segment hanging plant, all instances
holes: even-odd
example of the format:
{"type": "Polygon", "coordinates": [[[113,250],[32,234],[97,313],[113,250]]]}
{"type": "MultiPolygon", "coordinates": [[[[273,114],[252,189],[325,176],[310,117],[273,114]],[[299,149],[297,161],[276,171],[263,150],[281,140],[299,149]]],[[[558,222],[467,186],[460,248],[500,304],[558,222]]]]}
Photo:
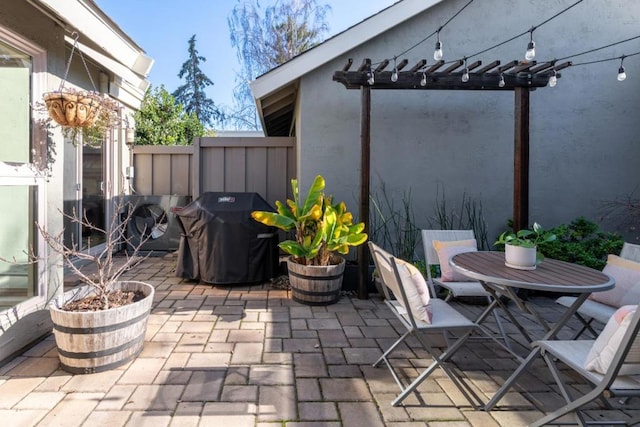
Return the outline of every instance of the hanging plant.
{"type": "Polygon", "coordinates": [[[78,48],[78,34],[74,33],[74,43],[66,67],[65,73],[58,90],[43,94],[44,108],[48,114],[48,122],[53,121],[62,127],[64,135],[74,143],[78,143],[78,136],[82,136],[84,144],[95,146],[101,145],[108,131],[119,124],[121,107],[118,102],[98,92],[92,78],[82,52],[78,48]],[[77,50],[94,90],[89,91],[64,87],[73,57],[77,50]]]}

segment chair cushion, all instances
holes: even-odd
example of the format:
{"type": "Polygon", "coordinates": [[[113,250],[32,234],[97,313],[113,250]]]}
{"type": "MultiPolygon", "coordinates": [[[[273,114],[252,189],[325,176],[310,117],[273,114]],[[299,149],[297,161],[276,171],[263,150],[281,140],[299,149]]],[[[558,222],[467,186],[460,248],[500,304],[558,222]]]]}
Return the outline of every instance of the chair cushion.
{"type": "Polygon", "coordinates": [[[427,284],[421,272],[412,264],[398,258],[395,258],[399,271],[400,276],[413,316],[417,319],[427,323],[431,323],[432,315],[430,305],[430,296],[427,284]]]}
{"type": "Polygon", "coordinates": [[[461,253],[477,251],[477,243],[475,239],[467,239],[469,240],[449,241],[442,241],[434,240],[433,245],[437,253],[440,264],[441,275],[440,280],[444,282],[467,282],[472,280],[462,274],[457,272],[450,266],[449,261],[453,256],[461,253]]]}
{"type": "MultiPolygon", "coordinates": [[[[627,305],[619,308],[609,320],[602,331],[593,344],[587,356],[584,367],[588,370],[603,374],[608,370],[619,348],[626,331],[637,308],[637,305],[627,305]]],[[[640,374],[640,365],[634,364],[623,364],[619,371],[619,375],[635,375],[640,374]]]]}
{"type": "Polygon", "coordinates": [[[603,292],[594,292],[588,298],[617,308],[631,301],[640,301],[640,263],[625,259],[615,255],[608,255],[607,263],[602,272],[609,275],[615,280],[615,286],[610,290],[603,292]]]}

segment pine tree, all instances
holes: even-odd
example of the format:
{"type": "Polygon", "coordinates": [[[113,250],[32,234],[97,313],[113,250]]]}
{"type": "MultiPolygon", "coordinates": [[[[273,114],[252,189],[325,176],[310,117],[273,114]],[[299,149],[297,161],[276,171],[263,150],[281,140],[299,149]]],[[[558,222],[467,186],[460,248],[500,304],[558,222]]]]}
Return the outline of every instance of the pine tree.
{"type": "Polygon", "coordinates": [[[178,103],[181,104],[186,112],[195,114],[203,125],[213,125],[214,122],[223,122],[224,115],[220,109],[215,105],[214,101],[208,98],[205,92],[205,88],[214,84],[211,79],[204,74],[200,67],[201,62],[205,62],[206,58],[199,55],[196,46],[196,37],[195,34],[188,40],[188,52],[189,56],[188,60],[183,63],[180,71],[178,77],[185,80],[184,84],[180,86],[172,93],[178,103]]]}

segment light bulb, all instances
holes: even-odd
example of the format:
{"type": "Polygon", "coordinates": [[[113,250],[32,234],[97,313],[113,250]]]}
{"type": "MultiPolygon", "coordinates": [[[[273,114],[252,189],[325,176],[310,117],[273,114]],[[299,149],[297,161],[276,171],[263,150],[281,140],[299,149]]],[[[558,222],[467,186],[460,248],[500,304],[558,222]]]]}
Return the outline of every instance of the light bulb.
{"type": "Polygon", "coordinates": [[[501,88],[505,86],[505,82],[503,74],[501,72],[499,82],[498,84],[500,88],[501,86],[501,88]]]}
{"type": "Polygon", "coordinates": [[[374,74],[373,72],[369,72],[368,80],[367,81],[369,85],[374,85],[375,81],[374,74]]]}
{"type": "Polygon", "coordinates": [[[551,87],[555,87],[557,84],[557,79],[555,69],[553,73],[550,77],[548,81],[548,86],[551,87]]]}
{"type": "Polygon", "coordinates": [[[529,61],[533,60],[535,57],[535,43],[532,39],[528,44],[527,49],[525,54],[525,58],[528,62],[529,61]]]}
{"type": "Polygon", "coordinates": [[[619,81],[623,81],[625,80],[627,76],[626,75],[625,68],[622,66],[620,66],[618,71],[617,80],[619,81]]]}
{"type": "Polygon", "coordinates": [[[466,82],[465,83],[469,81],[469,73],[468,68],[465,68],[463,73],[462,76],[462,82],[466,82]]]}
{"type": "Polygon", "coordinates": [[[442,60],[443,56],[442,43],[439,41],[437,41],[435,47],[434,56],[433,54],[434,60],[438,61],[442,60]]]}
{"type": "Polygon", "coordinates": [[[422,87],[426,86],[427,82],[426,73],[423,72],[422,74],[422,78],[421,79],[420,84],[422,87]]]}
{"type": "Polygon", "coordinates": [[[393,82],[397,82],[398,78],[398,72],[397,68],[394,68],[394,69],[391,76],[391,81],[393,82]]]}

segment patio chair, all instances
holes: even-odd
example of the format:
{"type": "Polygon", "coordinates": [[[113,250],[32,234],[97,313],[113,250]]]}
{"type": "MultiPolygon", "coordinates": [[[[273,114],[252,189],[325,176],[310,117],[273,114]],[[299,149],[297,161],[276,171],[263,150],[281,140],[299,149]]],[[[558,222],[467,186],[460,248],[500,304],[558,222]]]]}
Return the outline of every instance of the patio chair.
{"type": "MultiPolygon", "coordinates": [[[[606,304],[602,302],[590,299],[587,299],[576,312],[576,317],[580,322],[582,326],[574,335],[573,339],[579,338],[585,331],[589,331],[593,337],[597,337],[597,332],[593,328],[592,324],[594,320],[605,325],[618,307],[606,304]]],[[[621,251],[620,257],[631,261],[640,262],[640,245],[625,242],[621,251]]],[[[561,296],[555,302],[566,307],[570,307],[577,298],[574,296],[561,296]]],[[[629,301],[626,303],[638,303],[639,301],[629,301]]],[[[640,287],[640,274],[639,272],[638,285],[640,287]]]]}
{"type": "Polygon", "coordinates": [[[433,295],[436,295],[435,284],[449,291],[445,299],[447,302],[453,298],[464,297],[480,297],[486,299],[489,305],[488,309],[491,311],[496,321],[496,325],[502,337],[507,348],[511,348],[505,332],[499,315],[497,312],[497,306],[489,292],[478,281],[447,281],[443,280],[442,274],[438,277],[432,277],[431,267],[435,265],[440,266],[441,274],[448,266],[441,265],[437,250],[434,245],[434,241],[442,242],[455,243],[459,242],[463,246],[467,246],[477,251],[477,247],[473,230],[434,230],[424,229],[421,231],[426,263],[427,277],[427,281],[433,295]]]}
{"type": "Polygon", "coordinates": [[[401,391],[393,401],[391,406],[397,406],[411,393],[437,368],[440,367],[473,406],[480,407],[482,402],[475,392],[454,372],[453,368],[446,363],[464,343],[471,332],[482,330],[480,326],[458,312],[446,302],[437,298],[431,298],[422,274],[410,264],[393,256],[373,243],[369,242],[370,251],[376,267],[380,273],[382,284],[386,295],[393,294],[396,299],[385,298],[385,303],[406,329],[405,333],[386,350],[373,366],[377,367],[384,361],[401,391]],[[405,386],[389,360],[390,354],[410,336],[414,336],[434,360],[417,378],[405,386]],[[427,333],[442,334],[446,333],[457,334],[457,340],[443,351],[436,351],[437,345],[433,343],[434,336],[429,337],[427,333]],[[428,305],[424,305],[424,300],[419,297],[418,286],[422,286],[421,290],[428,299],[428,305]]]}
{"type": "MultiPolygon", "coordinates": [[[[549,425],[559,418],[569,414],[574,416],[575,424],[583,426],[591,424],[606,425],[637,425],[640,421],[640,417],[622,421],[587,421],[581,410],[587,404],[597,399],[619,397],[626,398],[640,396],[640,345],[640,306],[634,306],[635,312],[623,321],[619,319],[610,327],[609,322],[605,328],[607,335],[599,338],[600,349],[611,357],[610,364],[600,363],[600,373],[585,369],[586,360],[593,358],[592,348],[597,340],[552,340],[536,341],[532,345],[539,348],[567,404],[533,423],[530,427],[549,425]],[[574,400],[570,394],[557,365],[557,361],[562,362],[594,386],[592,390],[574,400]],[[616,333],[622,337],[618,346],[602,349],[602,344],[607,342],[611,344],[615,339],[611,337],[616,333]],[[621,327],[628,325],[626,331],[621,327]]],[[[628,306],[621,309],[630,311],[633,306],[628,306]]],[[[567,425],[567,419],[563,418],[563,425],[567,425]]],[[[574,390],[582,390],[578,387],[570,387],[574,390]]]]}

